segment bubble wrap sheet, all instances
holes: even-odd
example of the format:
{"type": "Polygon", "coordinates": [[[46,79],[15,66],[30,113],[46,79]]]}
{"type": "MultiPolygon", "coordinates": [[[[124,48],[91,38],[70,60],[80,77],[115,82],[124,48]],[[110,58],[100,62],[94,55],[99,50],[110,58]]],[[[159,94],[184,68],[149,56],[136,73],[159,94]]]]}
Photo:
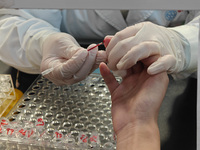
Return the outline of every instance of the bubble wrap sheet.
{"type": "MultiPolygon", "coordinates": [[[[4,133],[0,134],[0,146],[12,149],[34,149],[92,149],[116,149],[116,138],[113,131],[111,112],[111,97],[103,78],[98,74],[92,74],[86,79],[78,83],[73,85],[57,86],[45,78],[40,76],[23,96],[18,103],[12,110],[7,117],[0,120],[4,125],[1,126],[4,133]],[[11,129],[12,126],[13,130],[7,130],[11,129]]],[[[120,82],[120,78],[116,80],[120,82]]]]}

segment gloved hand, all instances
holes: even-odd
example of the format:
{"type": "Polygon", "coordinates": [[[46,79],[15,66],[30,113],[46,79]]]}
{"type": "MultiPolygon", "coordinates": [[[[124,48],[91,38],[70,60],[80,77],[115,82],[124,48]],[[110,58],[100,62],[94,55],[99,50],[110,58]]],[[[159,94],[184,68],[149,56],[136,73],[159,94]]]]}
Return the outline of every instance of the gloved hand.
{"type": "Polygon", "coordinates": [[[148,22],[143,22],[126,28],[123,30],[117,33],[113,36],[109,36],[105,37],[105,42],[106,40],[107,46],[106,50],[108,57],[108,66],[114,73],[119,75],[123,77],[126,75],[126,70],[133,66],[139,61],[143,60],[151,56],[157,55],[161,56],[157,60],[149,66],[147,72],[151,75],[157,74],[161,72],[166,71],[171,74],[173,73],[177,73],[183,70],[186,66],[186,60],[185,55],[184,48],[181,42],[181,35],[169,28],[164,27],[148,22]]]}
{"type": "MultiPolygon", "coordinates": [[[[79,45],[73,37],[65,33],[55,33],[50,35],[45,39],[43,44],[42,49],[43,56],[41,64],[41,69],[40,67],[41,72],[51,68],[55,69],[51,72],[45,75],[46,79],[47,78],[55,84],[57,85],[72,84],[80,81],[86,78],[93,70],[97,68],[99,63],[101,62],[105,62],[107,58],[106,53],[102,51],[98,51],[98,47],[95,48],[89,51],[79,46],[79,45]]],[[[89,48],[95,44],[91,44],[88,48],[89,48]]]]}

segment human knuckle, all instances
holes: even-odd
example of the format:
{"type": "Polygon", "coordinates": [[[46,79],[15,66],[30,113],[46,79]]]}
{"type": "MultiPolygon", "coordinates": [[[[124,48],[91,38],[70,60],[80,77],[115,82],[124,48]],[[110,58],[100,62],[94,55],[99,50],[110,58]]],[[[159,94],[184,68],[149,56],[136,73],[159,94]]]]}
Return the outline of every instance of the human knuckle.
{"type": "Polygon", "coordinates": [[[152,41],[147,41],[149,42],[144,42],[143,47],[148,50],[153,50],[151,49],[156,50],[160,50],[161,45],[160,47],[159,43],[152,41]]]}
{"type": "Polygon", "coordinates": [[[125,41],[121,41],[117,43],[117,47],[118,46],[120,50],[127,50],[129,47],[129,43],[128,45],[125,41]]]}
{"type": "Polygon", "coordinates": [[[124,39],[124,35],[120,32],[118,32],[115,34],[115,38],[119,41],[120,41],[124,39]]]}

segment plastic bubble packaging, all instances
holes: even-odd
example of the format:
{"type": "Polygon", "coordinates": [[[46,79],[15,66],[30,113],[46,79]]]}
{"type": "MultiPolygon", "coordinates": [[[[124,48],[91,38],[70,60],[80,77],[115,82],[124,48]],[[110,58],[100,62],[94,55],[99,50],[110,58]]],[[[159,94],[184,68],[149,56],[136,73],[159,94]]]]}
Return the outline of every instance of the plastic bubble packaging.
{"type": "MultiPolygon", "coordinates": [[[[80,150],[87,149],[112,150],[116,149],[116,138],[113,129],[111,114],[111,97],[103,78],[98,74],[91,74],[87,79],[73,85],[57,86],[45,78],[40,75],[37,79],[22,97],[16,105],[5,118],[1,118],[0,123],[0,149],[18,149],[20,150],[31,149],[35,150],[40,149],[61,149],[80,150]]],[[[116,78],[120,83],[120,78],[116,78]]]]}
{"type": "Polygon", "coordinates": [[[1,117],[12,102],[16,98],[13,84],[12,80],[11,75],[7,74],[0,74],[0,117],[1,117]]]}

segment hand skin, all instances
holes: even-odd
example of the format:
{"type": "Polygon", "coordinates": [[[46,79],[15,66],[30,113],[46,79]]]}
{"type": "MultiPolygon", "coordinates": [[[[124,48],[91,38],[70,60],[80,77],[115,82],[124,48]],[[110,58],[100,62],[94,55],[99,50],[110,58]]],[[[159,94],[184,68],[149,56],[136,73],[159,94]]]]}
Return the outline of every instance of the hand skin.
{"type": "Polygon", "coordinates": [[[169,80],[166,72],[151,76],[147,72],[147,66],[153,62],[158,58],[156,57],[152,57],[141,62],[137,63],[135,66],[128,70],[128,74],[123,79],[120,85],[108,68],[105,63],[100,63],[100,71],[103,78],[108,87],[111,94],[112,104],[112,116],[114,132],[116,133],[117,137],[117,150],[160,150],[160,136],[157,121],[160,106],[165,95],[167,88],[169,80]]]}

